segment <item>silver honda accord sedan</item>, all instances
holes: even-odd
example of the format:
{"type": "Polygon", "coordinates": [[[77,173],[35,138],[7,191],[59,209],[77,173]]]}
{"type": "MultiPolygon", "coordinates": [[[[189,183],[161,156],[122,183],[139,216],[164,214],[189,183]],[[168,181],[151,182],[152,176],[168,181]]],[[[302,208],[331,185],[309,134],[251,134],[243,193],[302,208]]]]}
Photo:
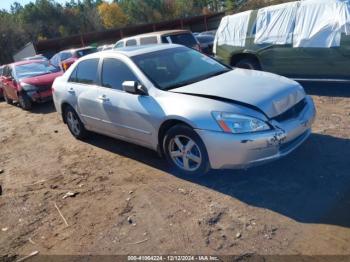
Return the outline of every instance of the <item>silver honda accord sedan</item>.
{"type": "Polygon", "coordinates": [[[316,114],[314,104],[311,97],[306,95],[302,87],[296,82],[274,74],[228,67],[201,53],[183,46],[167,44],[133,47],[91,54],[80,59],[66,71],[64,75],[56,79],[53,85],[53,96],[56,109],[63,118],[73,136],[81,140],[91,131],[144,146],[159,152],[179,174],[190,176],[205,174],[209,169],[245,168],[277,159],[288,154],[300,145],[311,134],[311,127],[316,114]]]}

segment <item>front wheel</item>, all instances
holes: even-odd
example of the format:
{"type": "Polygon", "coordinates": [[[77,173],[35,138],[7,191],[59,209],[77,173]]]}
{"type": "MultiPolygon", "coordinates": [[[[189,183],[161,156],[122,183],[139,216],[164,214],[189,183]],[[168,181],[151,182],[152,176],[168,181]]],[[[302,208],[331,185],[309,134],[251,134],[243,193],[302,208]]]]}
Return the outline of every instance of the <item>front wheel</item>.
{"type": "Polygon", "coordinates": [[[192,178],[199,177],[205,175],[209,171],[210,167],[207,151],[204,144],[201,139],[195,131],[191,128],[185,125],[177,125],[168,130],[168,131],[164,137],[163,144],[163,150],[167,160],[171,166],[175,168],[182,175],[186,177],[192,178]]]}
{"type": "Polygon", "coordinates": [[[256,59],[250,58],[245,58],[240,60],[233,66],[240,68],[254,70],[261,70],[261,67],[259,63],[256,59]]]}
{"type": "Polygon", "coordinates": [[[13,104],[13,100],[9,98],[8,97],[5,92],[3,92],[3,96],[6,103],[9,104],[13,104]]]}
{"type": "Polygon", "coordinates": [[[84,139],[87,135],[87,131],[79,118],[77,114],[73,108],[69,106],[69,107],[66,108],[64,112],[64,117],[68,127],[71,133],[75,138],[80,139],[84,139]]]}
{"type": "Polygon", "coordinates": [[[22,109],[26,110],[30,110],[32,107],[32,102],[28,95],[25,93],[23,92],[19,94],[18,99],[19,104],[22,109]]]}

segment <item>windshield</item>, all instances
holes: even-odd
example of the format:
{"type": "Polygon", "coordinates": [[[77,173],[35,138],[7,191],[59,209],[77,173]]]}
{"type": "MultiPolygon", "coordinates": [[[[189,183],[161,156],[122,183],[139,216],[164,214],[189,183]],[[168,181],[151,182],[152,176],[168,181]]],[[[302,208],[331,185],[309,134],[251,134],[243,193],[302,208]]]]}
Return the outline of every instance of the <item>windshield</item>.
{"type": "MultiPolygon", "coordinates": [[[[181,34],[176,34],[167,36],[166,38],[170,38],[172,43],[184,45],[191,48],[195,47],[197,44],[197,43],[194,37],[191,33],[183,33],[181,34]]],[[[168,42],[170,42],[169,40],[168,42]]]]}
{"type": "Polygon", "coordinates": [[[221,64],[215,60],[195,50],[184,47],[178,47],[140,55],[131,58],[148,78],[152,81],[154,85],[163,90],[167,90],[190,84],[196,82],[230,71],[231,69],[221,64]]]}
{"type": "Polygon", "coordinates": [[[76,51],[76,52],[78,58],[85,56],[89,54],[94,53],[98,51],[97,48],[87,48],[89,49],[84,49],[76,51]]]}
{"type": "Polygon", "coordinates": [[[31,63],[20,65],[15,66],[16,74],[17,78],[20,79],[36,76],[53,73],[59,71],[59,69],[51,65],[50,66],[48,62],[34,62],[36,63],[31,63]]]}

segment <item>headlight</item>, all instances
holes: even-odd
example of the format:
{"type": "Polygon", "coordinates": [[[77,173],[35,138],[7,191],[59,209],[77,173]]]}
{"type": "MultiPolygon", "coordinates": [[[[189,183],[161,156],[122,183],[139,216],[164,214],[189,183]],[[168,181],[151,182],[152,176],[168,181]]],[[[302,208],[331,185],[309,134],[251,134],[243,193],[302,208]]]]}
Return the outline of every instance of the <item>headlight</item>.
{"type": "Polygon", "coordinates": [[[36,86],[25,83],[21,83],[20,86],[21,84],[22,89],[26,91],[27,92],[31,91],[35,91],[38,90],[38,86],[37,88],[36,86]]]}
{"type": "Polygon", "coordinates": [[[224,132],[238,134],[245,133],[262,131],[271,129],[270,128],[270,126],[265,122],[259,119],[253,117],[223,112],[212,112],[213,116],[219,125],[223,130],[224,132]]]}

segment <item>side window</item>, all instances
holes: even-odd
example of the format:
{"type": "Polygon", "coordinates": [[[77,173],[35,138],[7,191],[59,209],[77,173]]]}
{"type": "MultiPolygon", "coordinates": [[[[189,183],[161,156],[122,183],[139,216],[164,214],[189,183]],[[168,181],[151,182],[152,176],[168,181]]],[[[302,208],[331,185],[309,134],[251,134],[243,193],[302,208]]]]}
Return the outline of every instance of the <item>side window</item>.
{"type": "Polygon", "coordinates": [[[126,41],[126,46],[133,46],[137,45],[137,43],[135,39],[130,39],[126,41]]]}
{"type": "Polygon", "coordinates": [[[153,44],[157,44],[158,40],[157,42],[157,38],[156,36],[152,36],[150,37],[144,37],[140,38],[140,44],[142,45],[153,44]]]}
{"type": "Polygon", "coordinates": [[[97,74],[99,59],[95,58],[97,59],[90,59],[82,61],[77,65],[70,77],[69,81],[74,82],[86,84],[97,84],[97,74]]]}
{"type": "Polygon", "coordinates": [[[68,80],[68,82],[77,82],[77,70],[78,66],[76,66],[70,76],[68,80]]]}
{"type": "Polygon", "coordinates": [[[168,39],[170,39],[168,37],[164,36],[162,36],[161,39],[162,43],[170,43],[168,39]]]}
{"type": "Polygon", "coordinates": [[[112,58],[105,58],[103,62],[102,71],[102,86],[114,89],[121,90],[122,90],[122,83],[125,81],[137,81],[136,77],[129,67],[123,62],[119,60],[112,58]]]}

